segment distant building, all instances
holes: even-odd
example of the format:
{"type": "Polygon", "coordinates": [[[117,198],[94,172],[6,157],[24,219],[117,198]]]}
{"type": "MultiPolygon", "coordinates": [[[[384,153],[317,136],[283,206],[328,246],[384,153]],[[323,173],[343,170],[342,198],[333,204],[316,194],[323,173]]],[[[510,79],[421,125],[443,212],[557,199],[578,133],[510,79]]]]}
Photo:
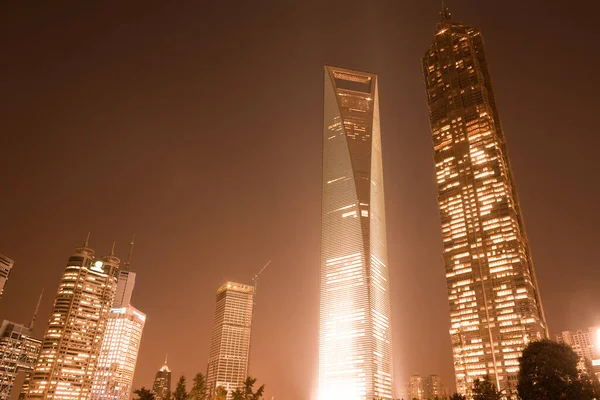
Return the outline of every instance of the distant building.
{"type": "Polygon", "coordinates": [[[587,331],[582,330],[574,331],[564,331],[557,335],[556,336],[557,342],[569,345],[577,354],[579,356],[578,369],[582,371],[586,370],[586,359],[592,363],[593,371],[596,375],[600,375],[600,327],[590,327],[587,331]]]}
{"type": "Polygon", "coordinates": [[[475,380],[489,375],[498,388],[511,394],[517,383],[520,355],[530,341],[548,338],[548,333],[536,275],[502,125],[481,30],[452,19],[445,5],[433,39],[422,60],[431,129],[443,246],[444,272],[446,279],[451,322],[450,332],[457,390],[461,394],[468,394],[475,380]]]}
{"type": "Polygon", "coordinates": [[[1,254],[0,255],[0,298],[2,297],[6,283],[7,283],[9,275],[12,269],[14,264],[13,260],[1,254]]]}
{"type": "Polygon", "coordinates": [[[95,259],[95,251],[89,248],[87,239],[84,246],[76,248],[68,261],[60,283],[47,329],[42,342],[40,354],[33,373],[27,399],[88,399],[91,393],[93,378],[107,326],[109,313],[114,299],[120,260],[114,256],[114,252],[100,260],[95,259]]]}
{"type": "Polygon", "coordinates": [[[166,400],[169,396],[171,392],[171,372],[167,364],[167,358],[165,358],[164,364],[156,373],[153,385],[152,391],[155,397],[155,400],[166,400]]]}
{"type": "Polygon", "coordinates": [[[217,290],[215,312],[207,372],[207,386],[210,396],[214,395],[217,387],[224,387],[228,392],[228,398],[232,397],[231,393],[241,386],[247,377],[250,345],[251,327],[253,309],[254,287],[249,285],[232,282],[227,282],[217,290]]]}
{"type": "Polygon", "coordinates": [[[41,340],[32,336],[32,325],[28,326],[4,320],[0,328],[0,400],[6,400],[10,399],[14,383],[16,378],[19,373],[24,373],[25,377],[24,392],[28,389],[30,378],[40,351],[41,344],[41,340]]]}
{"type": "Polygon", "coordinates": [[[417,399],[418,400],[424,400],[423,393],[423,379],[419,374],[415,374],[410,377],[408,388],[409,400],[417,399]]]}
{"type": "Polygon", "coordinates": [[[428,400],[434,400],[436,397],[440,399],[444,396],[444,392],[441,381],[438,375],[432,374],[423,378],[423,399],[428,400]]]}

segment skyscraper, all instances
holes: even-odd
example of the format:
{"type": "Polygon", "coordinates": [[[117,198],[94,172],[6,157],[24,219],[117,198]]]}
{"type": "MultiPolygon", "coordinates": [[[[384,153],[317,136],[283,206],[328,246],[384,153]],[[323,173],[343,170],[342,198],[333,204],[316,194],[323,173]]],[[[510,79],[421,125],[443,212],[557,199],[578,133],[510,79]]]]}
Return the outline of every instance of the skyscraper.
{"type": "Polygon", "coordinates": [[[0,255],[0,298],[2,297],[7,280],[14,264],[13,260],[1,254],[0,255]]]}
{"type": "Polygon", "coordinates": [[[167,358],[165,358],[164,364],[156,373],[152,391],[155,396],[156,400],[165,400],[168,398],[171,391],[171,372],[167,364],[167,358]]]}
{"type": "Polygon", "coordinates": [[[40,351],[41,341],[32,335],[32,326],[27,326],[6,320],[4,320],[0,328],[0,400],[6,400],[10,399],[17,374],[20,372],[24,373],[26,377],[26,382],[30,381],[30,376],[32,372],[40,351]]]}
{"type": "Polygon", "coordinates": [[[146,315],[131,305],[131,299],[135,283],[135,273],[130,271],[134,241],[132,237],[127,261],[123,264],[119,271],[115,298],[113,302],[113,307],[110,312],[107,325],[98,360],[98,364],[94,375],[91,398],[93,400],[128,400],[131,394],[134,374],[140,347],[143,330],[145,323],[146,315]]]}
{"type": "Polygon", "coordinates": [[[98,360],[98,365],[95,373],[91,396],[91,400],[129,400],[132,390],[132,384],[146,316],[131,305],[111,309],[108,320],[106,331],[98,360]]]}
{"type": "Polygon", "coordinates": [[[320,283],[319,380],[319,400],[345,399],[368,400],[375,398],[392,399],[392,368],[389,278],[387,260],[386,230],[377,74],[326,66],[324,88],[323,171],[322,194],[322,229],[320,283]]]}
{"type": "Polygon", "coordinates": [[[95,253],[88,245],[87,239],[84,246],[75,249],[68,261],[60,283],[47,329],[43,339],[40,354],[34,370],[27,399],[53,399],[76,400],[89,398],[99,354],[108,319],[108,315],[115,296],[119,259],[114,256],[114,252],[100,260],[95,260],[95,253]]]}
{"type": "Polygon", "coordinates": [[[248,366],[254,292],[253,286],[232,282],[227,282],[217,289],[215,311],[209,357],[206,379],[209,394],[214,395],[217,387],[222,387],[228,391],[228,399],[232,392],[242,385],[248,375],[248,366]]]}
{"type": "Polygon", "coordinates": [[[469,393],[473,380],[489,374],[502,391],[515,389],[519,365],[518,358],[528,341],[547,337],[547,329],[530,250],[507,150],[505,138],[494,94],[481,30],[452,20],[445,5],[434,39],[422,60],[431,124],[443,242],[443,255],[447,281],[451,320],[450,332],[453,350],[456,384],[460,393],[469,393]]]}

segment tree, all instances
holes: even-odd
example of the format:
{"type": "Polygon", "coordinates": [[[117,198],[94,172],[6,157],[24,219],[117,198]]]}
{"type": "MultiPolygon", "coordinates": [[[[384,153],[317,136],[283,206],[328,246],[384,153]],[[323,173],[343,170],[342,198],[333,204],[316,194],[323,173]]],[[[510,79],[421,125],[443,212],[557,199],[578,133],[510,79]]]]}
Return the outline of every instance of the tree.
{"type": "Polygon", "coordinates": [[[449,400],[466,400],[466,396],[456,393],[455,393],[449,397],[449,400]]]}
{"type": "Polygon", "coordinates": [[[577,368],[578,356],[568,345],[556,343],[546,339],[544,340],[531,342],[524,350],[520,360],[520,368],[518,379],[517,391],[522,400],[592,400],[593,392],[588,384],[581,378],[577,368]]]}
{"type": "Polygon", "coordinates": [[[137,397],[137,400],[155,400],[155,397],[153,393],[149,390],[144,387],[141,388],[134,391],[134,393],[137,397]]]}
{"type": "Polygon", "coordinates": [[[238,388],[233,392],[232,397],[233,400],[260,400],[262,397],[264,391],[265,385],[263,385],[256,390],[256,392],[253,391],[253,387],[256,382],[256,378],[247,377],[242,388],[238,388]]]}
{"type": "Polygon", "coordinates": [[[181,376],[176,386],[176,387],[175,391],[172,396],[173,400],[186,400],[187,398],[186,385],[186,380],[185,376],[181,376]]]}
{"type": "Polygon", "coordinates": [[[195,377],[194,377],[192,389],[188,395],[188,400],[205,400],[207,396],[207,390],[205,376],[201,373],[197,373],[195,377]]]}
{"type": "Polygon", "coordinates": [[[486,375],[483,380],[477,379],[474,381],[473,392],[473,400],[500,400],[501,394],[497,389],[495,385],[491,380],[489,375],[486,375]]]}
{"type": "Polygon", "coordinates": [[[224,387],[220,386],[219,385],[216,389],[215,393],[214,400],[226,400],[228,392],[227,391],[224,387]]]}

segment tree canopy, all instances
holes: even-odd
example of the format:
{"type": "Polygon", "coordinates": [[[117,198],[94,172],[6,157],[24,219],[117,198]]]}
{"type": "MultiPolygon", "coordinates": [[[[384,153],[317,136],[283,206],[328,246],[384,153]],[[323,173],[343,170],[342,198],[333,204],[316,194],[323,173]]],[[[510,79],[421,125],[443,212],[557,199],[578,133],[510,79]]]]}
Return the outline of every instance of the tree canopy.
{"type": "Polygon", "coordinates": [[[137,397],[137,399],[135,400],[155,400],[155,397],[153,393],[149,390],[144,387],[141,388],[136,390],[135,389],[134,393],[137,397]]]}
{"type": "Polygon", "coordinates": [[[173,392],[172,396],[173,400],[186,400],[187,398],[186,380],[185,376],[181,376],[176,386],[175,392],[173,392]]]}
{"type": "Polygon", "coordinates": [[[202,373],[197,373],[193,380],[193,384],[192,388],[189,393],[187,399],[190,400],[206,400],[207,394],[206,379],[202,373]]]}
{"type": "Polygon", "coordinates": [[[475,379],[474,383],[472,395],[473,395],[473,400],[500,400],[501,394],[498,390],[496,386],[491,380],[489,375],[487,375],[482,379],[475,379]]]}
{"type": "Polygon", "coordinates": [[[449,397],[449,400],[466,400],[466,396],[456,393],[455,393],[449,397]]]}
{"type": "Polygon", "coordinates": [[[233,400],[259,400],[262,398],[265,386],[263,385],[259,387],[256,391],[253,391],[253,387],[256,382],[256,378],[247,377],[242,388],[238,388],[237,390],[233,392],[232,396],[233,400]]]}
{"type": "Polygon", "coordinates": [[[520,362],[520,367],[517,390],[521,400],[591,400],[593,396],[593,388],[588,379],[583,379],[577,369],[578,355],[567,345],[547,340],[531,342],[524,350],[520,362]]]}

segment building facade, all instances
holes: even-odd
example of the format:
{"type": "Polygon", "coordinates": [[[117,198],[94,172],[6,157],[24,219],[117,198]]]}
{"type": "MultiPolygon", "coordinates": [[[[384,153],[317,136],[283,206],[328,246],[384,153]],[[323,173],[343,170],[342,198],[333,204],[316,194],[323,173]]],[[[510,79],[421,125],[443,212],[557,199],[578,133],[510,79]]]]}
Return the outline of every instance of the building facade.
{"type": "Polygon", "coordinates": [[[171,393],[171,372],[167,364],[167,359],[165,359],[165,363],[157,372],[153,383],[153,387],[152,391],[154,395],[156,400],[167,400],[171,393]]]}
{"type": "Polygon", "coordinates": [[[141,342],[146,315],[130,305],[117,308],[112,308],[109,315],[106,331],[103,341],[94,378],[91,397],[92,400],[127,400],[131,397],[133,379],[141,342]]]}
{"type": "Polygon", "coordinates": [[[41,344],[41,340],[32,336],[32,327],[4,320],[0,328],[0,400],[9,400],[18,374],[23,373],[25,377],[24,391],[27,391],[35,363],[39,355],[41,344]]]}
{"type": "Polygon", "coordinates": [[[441,381],[438,375],[432,374],[423,378],[423,399],[428,400],[442,399],[445,394],[441,381]]]}
{"type": "Polygon", "coordinates": [[[2,297],[9,275],[14,265],[14,261],[11,259],[1,254],[0,255],[0,298],[2,297]]]}
{"type": "Polygon", "coordinates": [[[511,393],[515,390],[521,352],[528,342],[548,336],[538,285],[509,158],[504,134],[493,89],[481,30],[453,20],[445,7],[434,39],[422,60],[432,133],[445,266],[451,321],[450,333],[453,349],[456,383],[459,393],[468,394],[474,380],[489,374],[500,389],[511,393]]]}
{"type": "Polygon", "coordinates": [[[568,345],[576,352],[579,357],[578,368],[581,371],[586,371],[600,375],[600,328],[596,327],[591,327],[587,330],[569,331],[564,331],[555,336],[558,343],[563,343],[568,345]],[[587,371],[586,365],[588,361],[592,364],[593,371],[587,371]]]}
{"type": "Polygon", "coordinates": [[[410,378],[408,388],[409,400],[413,400],[415,399],[420,400],[424,400],[423,391],[423,381],[422,377],[418,374],[413,374],[410,378]]]}
{"type": "Polygon", "coordinates": [[[319,400],[371,400],[375,398],[392,399],[391,313],[389,284],[380,125],[377,74],[326,66],[324,88],[323,168],[322,195],[322,227],[320,281],[319,378],[319,400]]]}
{"type": "Polygon", "coordinates": [[[43,338],[39,357],[34,370],[27,399],[48,399],[77,400],[89,398],[100,351],[116,289],[119,259],[112,254],[99,260],[95,260],[95,251],[89,248],[87,241],[84,246],[75,249],[68,262],[60,283],[47,329],[43,338]]]}
{"type": "Polygon", "coordinates": [[[215,311],[207,372],[206,377],[209,396],[213,396],[219,386],[228,391],[228,398],[232,397],[231,393],[243,384],[248,374],[248,369],[254,294],[254,286],[231,282],[227,282],[217,290],[215,311]]]}

